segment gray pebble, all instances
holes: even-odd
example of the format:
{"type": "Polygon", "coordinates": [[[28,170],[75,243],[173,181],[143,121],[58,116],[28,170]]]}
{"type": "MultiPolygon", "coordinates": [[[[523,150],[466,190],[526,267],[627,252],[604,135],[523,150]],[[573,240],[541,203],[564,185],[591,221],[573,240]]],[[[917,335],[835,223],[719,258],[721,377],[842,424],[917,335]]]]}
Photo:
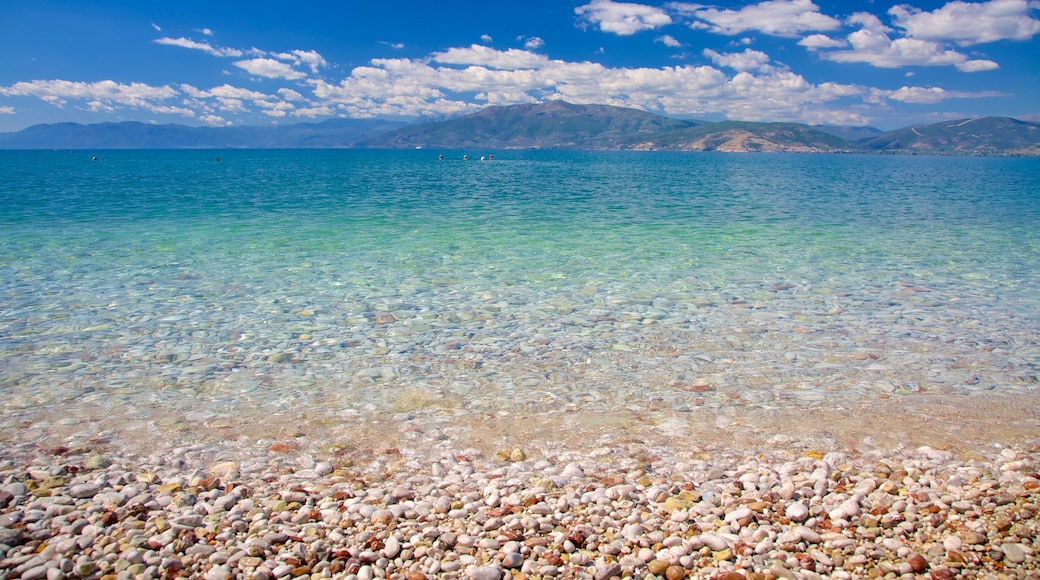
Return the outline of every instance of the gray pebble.
{"type": "Polygon", "coordinates": [[[69,496],[80,499],[90,498],[98,494],[100,487],[93,484],[78,484],[70,487],[68,491],[69,496]]]}
{"type": "Polygon", "coordinates": [[[10,493],[14,496],[24,496],[28,494],[28,490],[24,483],[20,482],[15,482],[6,486],[5,490],[10,493]]]}
{"type": "Polygon", "coordinates": [[[1001,547],[1001,549],[1004,554],[1006,560],[1012,563],[1017,564],[1023,563],[1026,559],[1026,555],[1023,549],[1018,544],[1012,543],[1004,543],[1001,547]]]}
{"type": "Polygon", "coordinates": [[[516,552],[512,552],[506,554],[503,558],[503,567],[508,568],[518,568],[522,566],[524,562],[524,559],[522,555],[516,552]]]}

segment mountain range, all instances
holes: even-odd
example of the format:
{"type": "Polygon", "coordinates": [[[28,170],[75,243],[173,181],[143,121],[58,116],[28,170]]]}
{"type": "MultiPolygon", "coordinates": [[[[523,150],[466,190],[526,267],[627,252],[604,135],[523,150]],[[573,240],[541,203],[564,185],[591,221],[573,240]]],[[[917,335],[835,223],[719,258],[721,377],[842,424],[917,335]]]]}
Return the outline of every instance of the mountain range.
{"type": "Polygon", "coordinates": [[[676,119],[639,110],[605,105],[579,105],[556,101],[546,103],[487,107],[479,112],[454,119],[416,124],[374,119],[333,119],[322,122],[269,127],[190,127],[182,125],[157,125],[132,122],[89,124],[64,123],[36,125],[14,133],[0,133],[0,149],[269,148],[362,148],[466,150],[525,149],[635,150],[757,152],[807,152],[817,153],[862,152],[967,155],[1040,155],[1040,124],[1003,117],[984,117],[908,127],[886,132],[870,127],[811,126],[802,124],[731,121],[714,122],[676,119]]]}

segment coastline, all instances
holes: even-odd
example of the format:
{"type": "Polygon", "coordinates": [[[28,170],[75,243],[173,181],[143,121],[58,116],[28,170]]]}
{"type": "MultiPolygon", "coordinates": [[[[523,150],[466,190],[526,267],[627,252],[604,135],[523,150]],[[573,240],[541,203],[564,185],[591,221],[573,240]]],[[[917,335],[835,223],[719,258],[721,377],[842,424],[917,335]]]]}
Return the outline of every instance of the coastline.
{"type": "Polygon", "coordinates": [[[6,429],[0,460],[0,543],[10,547],[0,556],[0,573],[12,578],[202,577],[207,578],[611,578],[683,578],[1027,577],[1038,573],[1035,552],[1040,546],[1040,450],[1034,401],[978,396],[959,405],[897,399],[859,408],[802,409],[805,421],[794,421],[794,409],[774,418],[779,432],[738,424],[675,432],[664,418],[644,429],[636,418],[590,416],[494,417],[433,429],[416,414],[360,425],[272,418],[256,431],[279,437],[228,436],[231,427],[210,423],[208,437],[190,437],[201,428],[149,437],[102,422],[94,428],[42,419],[17,432],[6,429]]]}

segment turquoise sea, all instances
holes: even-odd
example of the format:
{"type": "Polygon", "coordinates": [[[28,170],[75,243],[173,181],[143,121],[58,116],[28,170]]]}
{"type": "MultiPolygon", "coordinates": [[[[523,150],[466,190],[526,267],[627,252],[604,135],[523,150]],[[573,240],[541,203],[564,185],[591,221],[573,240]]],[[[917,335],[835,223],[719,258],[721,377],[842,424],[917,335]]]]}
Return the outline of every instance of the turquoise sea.
{"type": "MultiPolygon", "coordinates": [[[[888,401],[905,408],[979,411],[975,401],[1032,401],[1040,385],[1040,159],[901,156],[518,151],[226,151],[13,151],[0,154],[0,422],[4,436],[56,437],[83,431],[118,437],[189,437],[202,431],[276,438],[316,425],[329,429],[462,437],[483,425],[573,426],[622,438],[629,430],[678,437],[699,429],[783,431],[778,417],[811,416],[888,401]]],[[[1025,430],[1039,428],[1025,408],[1025,430]]]]}

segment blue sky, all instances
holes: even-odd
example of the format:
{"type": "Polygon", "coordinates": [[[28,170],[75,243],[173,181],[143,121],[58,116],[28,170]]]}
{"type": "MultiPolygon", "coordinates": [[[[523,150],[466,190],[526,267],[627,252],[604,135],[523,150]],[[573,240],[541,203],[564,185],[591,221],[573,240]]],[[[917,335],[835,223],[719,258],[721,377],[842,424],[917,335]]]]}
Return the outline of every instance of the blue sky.
{"type": "Polygon", "coordinates": [[[626,106],[681,118],[871,125],[885,129],[991,114],[1040,121],[1040,0],[869,2],[813,0],[776,0],[710,3],[537,0],[452,3],[404,0],[388,2],[179,2],[34,0],[0,5],[0,131],[15,131],[37,123],[126,121],[199,125],[263,125],[321,121],[333,117],[446,118],[486,107],[553,100],[626,106]]]}

